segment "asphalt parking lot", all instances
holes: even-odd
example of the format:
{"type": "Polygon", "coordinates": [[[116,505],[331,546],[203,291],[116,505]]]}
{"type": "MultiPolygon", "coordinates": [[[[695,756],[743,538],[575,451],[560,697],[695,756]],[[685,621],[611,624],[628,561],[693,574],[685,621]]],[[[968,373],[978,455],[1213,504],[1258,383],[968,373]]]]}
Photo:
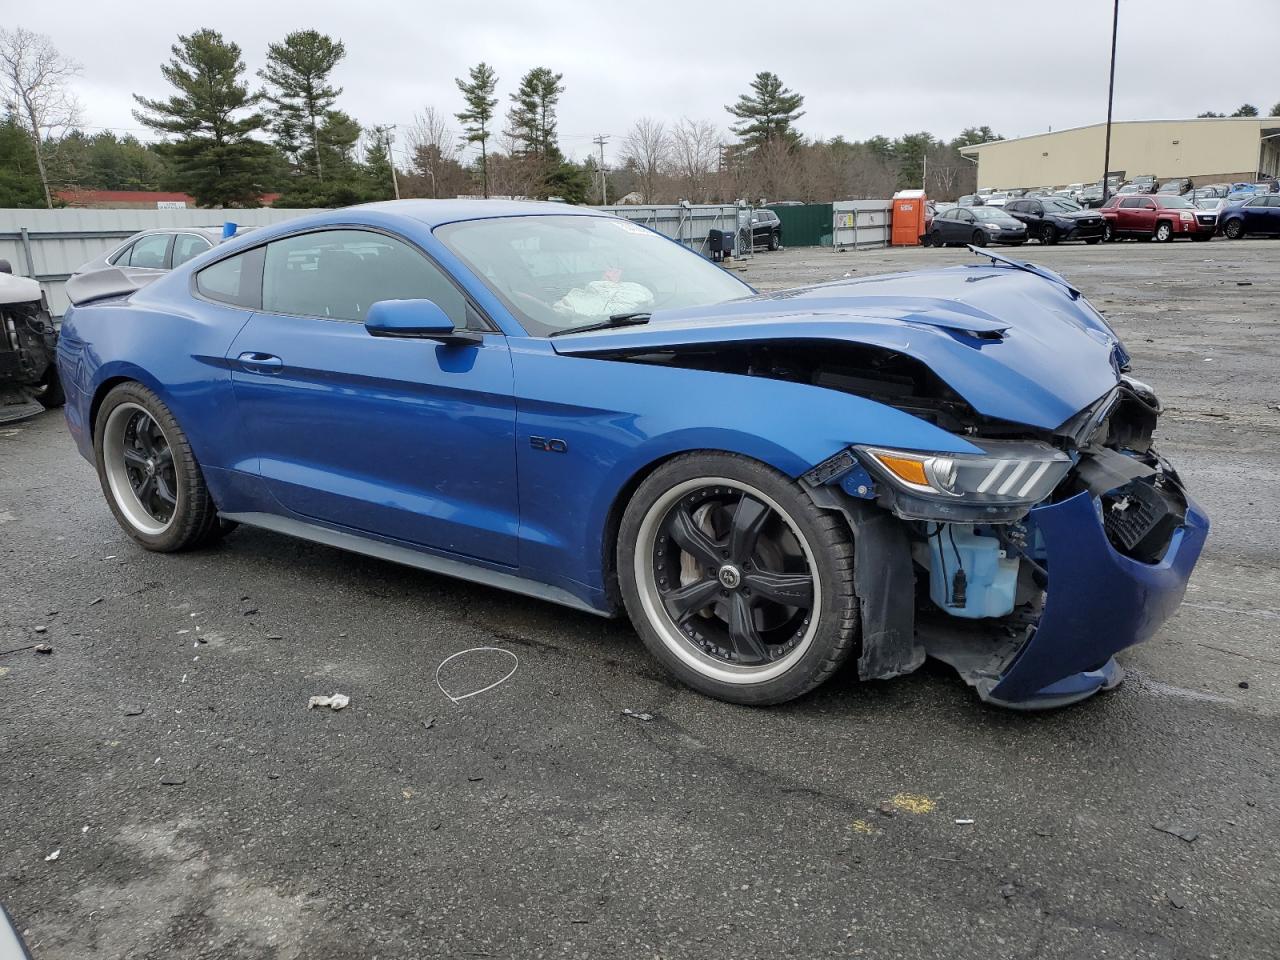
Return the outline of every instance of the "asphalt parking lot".
{"type": "MultiPolygon", "coordinates": [[[[1181,612],[1154,640],[1121,656],[1130,678],[1117,690],[1061,712],[1026,716],[986,707],[946,668],[930,666],[903,680],[859,685],[848,671],[797,704],[758,710],[713,702],[667,681],[627,625],[258,531],[240,530],[214,549],[175,557],[144,553],[119,531],[56,412],[0,430],[0,890],[39,960],[58,958],[697,957],[1274,958],[1280,915],[1280,242],[1216,240],[1210,243],[1025,246],[1019,254],[1060,271],[1085,291],[1128,341],[1136,376],[1153,384],[1167,405],[1158,438],[1215,524],[1181,612]],[[451,654],[483,645],[513,652],[518,669],[495,689],[454,704],[436,684],[436,668],[451,654]],[[308,697],[339,691],[352,699],[344,711],[307,710],[308,697]]],[[[748,260],[743,276],[762,288],[971,260],[966,249],[893,251],[786,250],[748,260]]],[[[440,678],[455,695],[500,679],[514,658],[482,653],[447,663],[440,678]]]]}

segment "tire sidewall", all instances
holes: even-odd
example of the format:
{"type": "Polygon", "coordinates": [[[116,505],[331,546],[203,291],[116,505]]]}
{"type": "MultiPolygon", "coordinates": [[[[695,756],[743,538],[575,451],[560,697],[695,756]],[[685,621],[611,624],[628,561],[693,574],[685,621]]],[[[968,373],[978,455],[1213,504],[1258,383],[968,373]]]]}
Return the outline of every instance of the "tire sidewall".
{"type": "MultiPolygon", "coordinates": [[[[619,585],[628,615],[649,651],[666,669],[689,687],[719,699],[746,704],[773,704],[796,698],[821,683],[833,669],[831,661],[842,662],[851,651],[856,630],[857,599],[852,590],[851,560],[846,565],[831,547],[829,531],[823,529],[822,514],[795,483],[762,463],[736,455],[711,452],[679,456],[658,469],[639,486],[625,510],[619,531],[616,559],[619,585]],[[705,676],[674,652],[648,617],[636,578],[635,566],[641,528],[647,515],[669,490],[687,481],[715,478],[748,485],[765,494],[783,509],[794,530],[804,541],[811,555],[819,589],[816,626],[807,647],[784,672],[768,680],[756,682],[729,682],[705,676]],[[851,608],[854,630],[849,630],[851,608]]],[[[851,557],[852,545],[843,533],[851,557]]]]}
{"type": "Polygon", "coordinates": [[[96,414],[93,438],[94,462],[103,494],[118,524],[135,541],[150,550],[168,552],[183,549],[204,535],[215,515],[199,467],[191,453],[187,439],[170,410],[153,391],[136,382],[128,382],[113,388],[103,400],[96,414]],[[105,461],[105,433],[112,411],[127,403],[136,404],[147,412],[163,432],[174,459],[174,470],[177,489],[173,521],[161,532],[154,534],[138,529],[119,506],[108,477],[105,461]]]}

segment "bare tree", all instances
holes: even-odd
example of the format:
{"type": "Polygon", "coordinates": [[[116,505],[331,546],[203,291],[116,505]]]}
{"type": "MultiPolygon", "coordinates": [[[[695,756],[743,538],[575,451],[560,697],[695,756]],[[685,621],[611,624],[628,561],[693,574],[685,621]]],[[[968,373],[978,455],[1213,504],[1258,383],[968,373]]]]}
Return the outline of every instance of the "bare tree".
{"type": "Polygon", "coordinates": [[[623,162],[635,168],[639,188],[646,204],[655,202],[659,178],[670,160],[670,142],[663,122],[642,116],[633,126],[623,140],[621,155],[623,162]]]}
{"type": "Polygon", "coordinates": [[[441,196],[440,190],[449,173],[458,167],[458,146],[448,118],[434,107],[427,107],[414,121],[410,128],[408,137],[410,153],[416,170],[429,184],[429,196],[436,198],[441,196]]]}
{"type": "Polygon", "coordinates": [[[721,149],[719,133],[713,123],[706,121],[693,121],[686,117],[682,119],[673,127],[670,137],[670,155],[673,172],[680,180],[687,199],[693,202],[708,202],[712,181],[718,167],[721,149]]]}
{"type": "Polygon", "coordinates": [[[5,105],[33,139],[39,173],[48,208],[53,206],[44,154],[48,139],[78,122],[79,105],[68,89],[69,80],[80,72],[79,64],[60,55],[48,36],[17,27],[11,30],[0,28],[0,60],[5,105]]]}

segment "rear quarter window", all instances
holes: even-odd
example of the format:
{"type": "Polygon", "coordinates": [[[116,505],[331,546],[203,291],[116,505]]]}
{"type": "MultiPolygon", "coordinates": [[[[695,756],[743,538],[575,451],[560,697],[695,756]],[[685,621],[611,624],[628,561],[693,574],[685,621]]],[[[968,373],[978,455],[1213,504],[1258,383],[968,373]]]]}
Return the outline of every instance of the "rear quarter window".
{"type": "Polygon", "coordinates": [[[263,255],[262,248],[255,248],[241,254],[221,260],[199,271],[195,277],[195,288],[197,293],[206,299],[239,307],[256,308],[260,302],[263,255]]]}

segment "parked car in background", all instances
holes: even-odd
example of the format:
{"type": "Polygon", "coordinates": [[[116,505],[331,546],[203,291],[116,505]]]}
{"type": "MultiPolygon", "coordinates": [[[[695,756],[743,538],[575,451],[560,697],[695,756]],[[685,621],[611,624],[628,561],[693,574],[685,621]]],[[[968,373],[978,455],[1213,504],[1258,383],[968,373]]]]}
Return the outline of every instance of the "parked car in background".
{"type": "Polygon", "coordinates": [[[998,207],[984,205],[974,207],[956,207],[934,218],[928,237],[930,246],[944,246],[950,244],[963,244],[988,245],[996,243],[1020,245],[1026,242],[1027,234],[1025,225],[998,207]]]}
{"type": "Polygon", "coordinates": [[[1229,194],[1231,189],[1229,184],[1221,183],[1197,186],[1191,189],[1183,194],[1183,196],[1193,200],[1197,200],[1203,198],[1224,198],[1229,194]]]}
{"type": "Polygon", "coordinates": [[[1086,208],[1095,209],[1102,206],[1103,200],[1101,185],[1095,185],[1084,187],[1077,196],[1077,201],[1082,207],[1086,208]]]}
{"type": "Polygon", "coordinates": [[[1212,222],[1216,231],[1219,212],[1226,203],[1225,198],[1214,197],[1194,200],[1193,202],[1197,210],[1196,217],[1202,223],[1208,223],[1208,217],[1212,215],[1212,222]]]}
{"type": "Polygon", "coordinates": [[[63,403],[63,393],[55,363],[58,333],[40,285],[35,279],[13,275],[10,262],[0,259],[0,425],[33,416],[63,403]]]}
{"type": "Polygon", "coordinates": [[[1071,201],[1054,197],[1012,199],[1005,204],[1004,211],[1026,225],[1028,239],[1035,239],[1050,245],[1060,241],[1081,240],[1092,245],[1100,242],[1104,233],[1104,218],[1098,211],[1086,210],[1071,201]]]}
{"type": "Polygon", "coordinates": [[[1000,207],[1010,198],[1010,192],[998,191],[987,195],[982,199],[985,205],[1000,207]]]}
{"type": "Polygon", "coordinates": [[[1158,182],[1155,175],[1138,175],[1130,179],[1129,184],[1137,188],[1135,192],[1147,194],[1157,193],[1158,187],[1158,182]]]}
{"type": "Polygon", "coordinates": [[[983,205],[986,202],[984,196],[980,194],[961,195],[957,201],[957,205],[966,207],[983,205]]]}
{"type": "Polygon", "coordinates": [[[1178,236],[1186,236],[1203,241],[1211,239],[1215,231],[1215,224],[1203,222],[1197,217],[1197,210],[1191,201],[1181,197],[1166,195],[1127,195],[1119,194],[1108,201],[1101,211],[1105,219],[1105,239],[1134,238],[1167,242],[1178,236]]]}
{"type": "Polygon", "coordinates": [[[781,221],[777,213],[767,208],[761,208],[752,211],[751,216],[752,247],[764,247],[772,252],[780,249],[782,238],[782,228],[781,221]]]}
{"type": "Polygon", "coordinates": [[[1280,194],[1263,194],[1259,193],[1234,200],[1228,199],[1223,201],[1223,205],[1217,213],[1216,224],[1223,234],[1231,239],[1239,239],[1248,235],[1280,235],[1280,194]]]}
{"type": "Polygon", "coordinates": [[[223,239],[223,227],[182,227],[178,228],[157,228],[141,231],[101,255],[80,266],[72,275],[77,276],[111,268],[120,269],[133,280],[153,279],[218,245],[223,239]]]}
{"type": "Polygon", "coordinates": [[[1191,178],[1176,178],[1161,183],[1156,193],[1163,195],[1182,195],[1186,192],[1191,189],[1192,183],[1191,178]]]}

